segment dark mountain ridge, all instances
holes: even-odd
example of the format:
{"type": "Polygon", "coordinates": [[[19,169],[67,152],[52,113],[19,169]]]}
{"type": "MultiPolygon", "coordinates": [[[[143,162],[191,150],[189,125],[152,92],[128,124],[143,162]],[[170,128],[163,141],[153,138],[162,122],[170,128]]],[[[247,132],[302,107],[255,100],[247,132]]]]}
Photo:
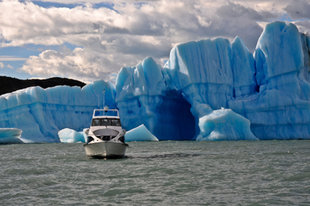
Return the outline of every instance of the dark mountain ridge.
{"type": "Polygon", "coordinates": [[[77,80],[65,78],[56,77],[45,79],[28,79],[24,80],[11,77],[4,76],[0,76],[0,95],[13,92],[17,90],[23,89],[28,87],[37,86],[44,88],[52,87],[62,85],[83,87],[86,84],[82,82],[77,80]]]}

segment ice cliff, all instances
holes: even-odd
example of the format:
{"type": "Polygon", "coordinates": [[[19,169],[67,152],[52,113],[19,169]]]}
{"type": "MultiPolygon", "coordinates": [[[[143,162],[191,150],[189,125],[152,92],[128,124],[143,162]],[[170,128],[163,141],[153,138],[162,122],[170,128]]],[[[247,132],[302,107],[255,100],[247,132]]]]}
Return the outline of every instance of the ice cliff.
{"type": "Polygon", "coordinates": [[[171,50],[168,62],[162,67],[149,57],[145,59],[136,66],[122,68],[118,75],[115,86],[101,81],[81,88],[63,86],[46,89],[35,87],[0,96],[0,127],[15,127],[23,130],[23,137],[36,142],[58,142],[57,131],[64,128],[71,128],[78,131],[89,126],[92,110],[96,107],[106,105],[119,108],[122,125],[127,131],[144,124],[146,128],[160,140],[243,140],[266,139],[310,139],[310,37],[300,33],[294,24],[281,22],[273,22],[266,26],[258,41],[255,51],[251,53],[238,36],[231,42],[225,38],[209,39],[178,44],[171,50]]]}
{"type": "MultiPolygon", "coordinates": [[[[194,137],[179,131],[182,139],[198,138],[198,140],[263,139],[310,139],[310,104],[309,97],[310,93],[309,76],[310,64],[309,45],[309,37],[300,33],[294,24],[279,22],[275,22],[266,26],[258,41],[253,55],[238,37],[232,42],[226,39],[220,38],[189,42],[177,45],[171,50],[169,60],[161,70],[149,57],[135,67],[123,68],[119,74],[116,86],[116,101],[124,120],[132,118],[145,124],[154,135],[157,131],[151,126],[157,126],[162,130],[161,134],[155,134],[160,140],[164,134],[175,139],[178,131],[184,128],[174,124],[176,120],[184,125],[192,125],[189,129],[195,128],[194,137]],[[160,116],[162,100],[166,106],[165,116],[174,116],[171,122],[160,116]],[[169,125],[169,131],[163,128],[160,121],[165,119],[169,125]],[[161,101],[141,101],[141,99],[156,98],[161,101]],[[144,114],[153,114],[151,118],[147,118],[144,114]],[[183,110],[170,112],[177,107],[183,110]],[[173,96],[176,101],[166,101],[173,96]],[[153,62],[150,66],[147,62],[153,62]]],[[[129,121],[123,121],[129,129],[137,126],[129,121]]]]}
{"type": "Polygon", "coordinates": [[[161,140],[172,140],[170,139],[181,140],[192,139],[195,135],[195,125],[194,118],[190,111],[190,105],[183,97],[181,93],[175,90],[170,90],[167,86],[165,78],[162,70],[155,62],[152,58],[147,58],[135,67],[128,67],[122,68],[117,77],[116,90],[116,102],[120,112],[120,116],[122,124],[127,131],[140,125],[144,124],[149,131],[161,140]]]}
{"type": "Polygon", "coordinates": [[[247,97],[239,98],[229,101],[229,107],[250,120],[252,132],[260,139],[310,139],[310,101],[309,66],[309,38],[299,33],[295,25],[281,22],[268,24],[260,37],[255,52],[256,72],[255,76],[258,88],[258,92],[254,93],[247,97]]]}
{"type": "Polygon", "coordinates": [[[14,127],[23,130],[22,137],[25,142],[59,142],[58,131],[64,128],[71,128],[80,132],[84,127],[89,127],[92,115],[93,109],[107,105],[112,108],[115,107],[115,93],[114,86],[103,81],[98,81],[91,84],[87,85],[82,88],[78,87],[60,86],[44,89],[40,87],[32,87],[0,96],[0,128],[14,127]]]}

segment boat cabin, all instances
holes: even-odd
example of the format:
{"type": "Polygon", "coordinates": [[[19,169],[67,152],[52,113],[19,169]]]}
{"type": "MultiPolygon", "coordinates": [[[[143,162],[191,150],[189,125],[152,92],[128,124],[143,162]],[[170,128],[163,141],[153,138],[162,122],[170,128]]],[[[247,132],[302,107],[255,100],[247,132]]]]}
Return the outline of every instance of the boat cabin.
{"type": "Polygon", "coordinates": [[[97,118],[93,118],[92,121],[91,126],[116,126],[120,127],[121,125],[120,119],[118,118],[112,118],[114,117],[110,118],[110,117],[108,118],[101,117],[97,118]]]}
{"type": "Polygon", "coordinates": [[[92,121],[91,126],[112,126],[121,127],[121,121],[120,123],[119,113],[117,109],[109,109],[106,107],[103,109],[95,109],[93,113],[92,121]]]}

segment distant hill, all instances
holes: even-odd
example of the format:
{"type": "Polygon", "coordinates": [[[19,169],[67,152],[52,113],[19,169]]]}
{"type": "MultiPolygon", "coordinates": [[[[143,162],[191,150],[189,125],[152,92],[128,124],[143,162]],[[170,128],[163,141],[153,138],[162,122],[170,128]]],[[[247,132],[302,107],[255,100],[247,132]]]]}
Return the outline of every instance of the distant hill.
{"type": "Polygon", "coordinates": [[[17,90],[23,89],[28,87],[37,86],[44,88],[52,87],[60,85],[75,86],[83,87],[86,84],[80,81],[71,79],[56,77],[45,79],[31,79],[23,80],[15,78],[3,76],[0,76],[0,95],[13,92],[17,90]]]}

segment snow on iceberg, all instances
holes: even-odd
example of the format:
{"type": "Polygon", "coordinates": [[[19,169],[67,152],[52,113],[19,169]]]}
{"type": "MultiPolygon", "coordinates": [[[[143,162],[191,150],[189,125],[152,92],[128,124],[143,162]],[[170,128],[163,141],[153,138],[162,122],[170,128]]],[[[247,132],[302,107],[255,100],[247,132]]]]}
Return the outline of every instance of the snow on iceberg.
{"type": "Polygon", "coordinates": [[[209,140],[258,140],[253,134],[250,129],[250,121],[240,115],[237,114],[230,109],[223,109],[215,110],[210,114],[204,116],[199,119],[199,127],[201,131],[196,140],[198,141],[209,140]]]}
{"type": "Polygon", "coordinates": [[[126,142],[137,141],[158,141],[158,138],[151,133],[143,124],[131,130],[126,132],[125,135],[125,140],[126,142]]]}
{"type": "Polygon", "coordinates": [[[111,108],[115,108],[115,90],[112,84],[102,81],[97,81],[92,84],[86,85],[82,89],[78,87],[60,86],[44,89],[40,87],[32,87],[0,96],[0,127],[14,127],[19,128],[23,131],[22,138],[27,140],[29,142],[60,142],[57,133],[60,129],[67,128],[71,128],[75,130],[80,131],[84,128],[88,127],[91,120],[93,109],[98,108],[102,108],[106,105],[111,108]]]}
{"type": "Polygon", "coordinates": [[[67,128],[60,130],[58,133],[58,135],[60,142],[65,143],[76,143],[80,142],[85,143],[85,140],[83,132],[78,132],[74,130],[69,128],[67,128]]]}
{"type": "Polygon", "coordinates": [[[22,132],[23,131],[17,128],[0,128],[0,144],[11,144],[22,143],[24,142],[20,139],[22,132]]]}

